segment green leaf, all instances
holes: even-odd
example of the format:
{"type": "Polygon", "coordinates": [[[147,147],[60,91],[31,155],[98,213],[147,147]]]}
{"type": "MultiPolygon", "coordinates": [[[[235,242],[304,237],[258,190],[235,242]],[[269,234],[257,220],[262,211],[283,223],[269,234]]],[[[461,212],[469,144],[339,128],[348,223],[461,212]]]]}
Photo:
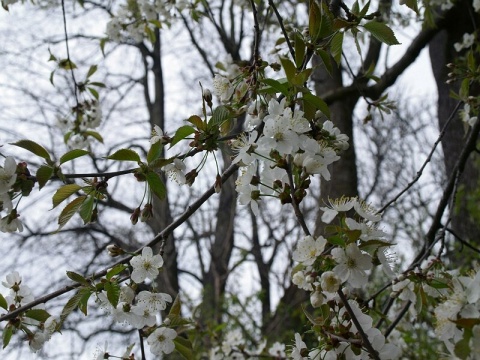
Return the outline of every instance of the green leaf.
{"type": "Polygon", "coordinates": [[[123,271],[127,268],[127,266],[123,264],[118,264],[115,266],[107,272],[106,277],[107,280],[109,280],[113,277],[117,275],[123,271]]]}
{"type": "Polygon", "coordinates": [[[99,98],[99,94],[97,90],[91,87],[88,87],[88,91],[93,95],[96,100],[100,99],[99,98]]]}
{"type": "Polygon", "coordinates": [[[70,196],[81,189],[82,189],[82,187],[76,184],[68,184],[59,188],[53,196],[52,200],[53,204],[53,209],[70,196]]]}
{"type": "Polygon", "coordinates": [[[162,155],[163,145],[160,141],[157,142],[151,145],[147,155],[147,163],[149,164],[153,161],[157,159],[162,155]]]}
{"type": "Polygon", "coordinates": [[[294,38],[295,58],[295,62],[297,69],[301,68],[305,57],[306,47],[305,43],[301,35],[297,32],[295,32],[294,34],[294,38]]]}
{"type": "Polygon", "coordinates": [[[260,92],[271,93],[281,93],[286,96],[288,95],[289,91],[289,87],[288,80],[285,78],[278,80],[272,79],[266,78],[268,79],[263,79],[261,82],[267,85],[269,87],[265,87],[260,90],[260,92]],[[270,91],[271,88],[274,91],[270,91]]]}
{"type": "Polygon", "coordinates": [[[152,171],[148,171],[145,175],[146,175],[146,180],[152,192],[161,200],[165,199],[166,193],[166,189],[164,184],[160,177],[156,172],[152,171]]]}
{"type": "Polygon", "coordinates": [[[83,285],[90,286],[90,283],[81,275],[75,272],[71,271],[67,271],[66,273],[69,278],[75,282],[79,283],[83,285]]]}
{"type": "Polygon", "coordinates": [[[291,62],[288,58],[282,57],[280,57],[280,61],[285,72],[287,79],[291,84],[296,74],[296,68],[292,61],[291,62]]]}
{"type": "Polygon", "coordinates": [[[89,69],[86,77],[87,79],[91,76],[97,71],[98,67],[97,65],[91,65],[89,69]]]}
{"type": "Polygon", "coordinates": [[[315,0],[310,0],[309,11],[309,32],[313,43],[317,43],[318,41],[332,34],[332,22],[333,16],[328,8],[327,4],[322,2],[321,7],[320,7],[315,0]]]}
{"type": "Polygon", "coordinates": [[[9,343],[13,334],[13,326],[9,324],[7,324],[4,329],[3,334],[3,348],[5,348],[9,343]]]}
{"type": "Polygon", "coordinates": [[[109,159],[121,161],[134,161],[138,163],[142,162],[141,161],[139,154],[133,150],[129,149],[120,149],[113,154],[105,158],[109,159]]]}
{"type": "Polygon", "coordinates": [[[104,285],[105,289],[107,293],[107,297],[112,306],[116,308],[118,304],[120,293],[120,286],[118,283],[114,282],[106,282],[104,285]]]}
{"type": "Polygon", "coordinates": [[[84,288],[80,290],[80,294],[81,292],[83,294],[78,304],[78,307],[81,312],[86,316],[87,316],[88,310],[88,301],[93,292],[88,289],[84,288]]]}
{"type": "Polygon", "coordinates": [[[84,225],[89,223],[92,221],[92,217],[94,206],[95,200],[95,196],[91,195],[89,195],[80,207],[79,212],[80,217],[84,220],[84,225]]]}
{"type": "Polygon", "coordinates": [[[171,307],[169,312],[169,316],[180,316],[181,314],[181,302],[180,297],[181,296],[177,295],[171,307]]]}
{"type": "Polygon", "coordinates": [[[376,39],[388,45],[395,45],[400,44],[396,38],[394,32],[388,26],[383,23],[376,21],[371,21],[363,25],[365,29],[371,33],[376,39]]]}
{"type": "Polygon", "coordinates": [[[6,310],[8,310],[8,304],[6,300],[3,296],[4,295],[0,294],[0,307],[6,310]]]}
{"type": "Polygon", "coordinates": [[[21,140],[14,143],[11,143],[11,145],[17,146],[29,151],[35,154],[36,155],[41,157],[49,161],[51,160],[49,154],[45,148],[33,141],[29,140],[21,140]]]}
{"type": "Polygon", "coordinates": [[[40,166],[36,173],[36,178],[39,185],[39,189],[42,189],[51,177],[53,173],[54,170],[51,166],[43,165],[41,166],[40,166]]]}
{"type": "Polygon", "coordinates": [[[322,18],[320,9],[318,5],[315,0],[309,0],[309,33],[311,38],[314,43],[318,40],[320,36],[321,24],[321,20],[322,18]]]}
{"type": "Polygon", "coordinates": [[[68,152],[61,156],[60,161],[60,165],[75,159],[86,155],[89,154],[89,151],[80,149],[75,149],[68,152]]]}
{"type": "Polygon", "coordinates": [[[46,310],[42,309],[30,309],[25,312],[25,316],[32,319],[36,320],[40,322],[44,322],[51,316],[46,310]]]}
{"type": "Polygon", "coordinates": [[[184,125],[177,129],[171,143],[171,147],[172,147],[180,141],[184,139],[195,132],[195,130],[192,126],[188,125],[184,125]]]}
{"type": "Polygon", "coordinates": [[[63,323],[68,316],[77,308],[79,303],[84,295],[83,291],[79,290],[73,297],[68,300],[63,309],[60,316],[60,324],[64,324],[63,323]]]}
{"type": "Polygon", "coordinates": [[[213,127],[218,125],[222,123],[230,117],[230,114],[229,109],[222,105],[214,109],[213,112],[212,116],[208,123],[208,127],[213,127]]]}
{"type": "Polygon", "coordinates": [[[362,9],[358,15],[359,18],[361,19],[365,18],[364,17],[367,13],[369,9],[370,3],[370,1],[368,1],[362,9]]]}
{"type": "Polygon", "coordinates": [[[316,53],[320,58],[321,59],[326,71],[327,71],[330,76],[332,73],[333,68],[330,54],[326,51],[321,49],[317,49],[316,52],[316,53]]]}
{"type": "Polygon", "coordinates": [[[328,118],[330,118],[330,111],[327,104],[319,97],[310,93],[305,93],[304,92],[303,97],[304,102],[308,103],[316,108],[316,109],[321,111],[328,118]]]}
{"type": "Polygon", "coordinates": [[[104,83],[100,82],[90,82],[89,85],[92,86],[101,87],[99,88],[104,88],[107,86],[104,83]]]}
{"type": "Polygon", "coordinates": [[[192,115],[186,120],[191,123],[199,130],[204,130],[206,129],[206,125],[198,115],[192,115]]]}
{"type": "Polygon", "coordinates": [[[87,197],[88,196],[80,196],[68,204],[66,206],[62,211],[59,217],[58,221],[59,227],[57,230],[58,231],[65,225],[80,208],[83,203],[87,197]]]}
{"type": "Polygon", "coordinates": [[[331,54],[337,65],[340,65],[341,58],[342,52],[342,48],[344,36],[344,32],[337,32],[332,39],[330,46],[331,50],[331,54]]]}
{"type": "Polygon", "coordinates": [[[59,69],[60,68],[65,70],[69,70],[76,69],[77,67],[75,63],[74,63],[69,59],[63,59],[58,62],[59,69]]]}
{"type": "Polygon", "coordinates": [[[86,130],[88,131],[84,131],[83,134],[88,137],[89,136],[94,138],[101,143],[103,143],[103,138],[98,132],[91,130],[86,130]]]}
{"type": "Polygon", "coordinates": [[[108,40],[108,38],[102,38],[99,43],[101,51],[103,56],[105,57],[105,45],[108,40]]]}
{"type": "Polygon", "coordinates": [[[190,340],[186,338],[179,336],[173,340],[175,344],[175,348],[184,358],[188,360],[192,360],[194,359],[193,354],[192,344],[190,340]]]}

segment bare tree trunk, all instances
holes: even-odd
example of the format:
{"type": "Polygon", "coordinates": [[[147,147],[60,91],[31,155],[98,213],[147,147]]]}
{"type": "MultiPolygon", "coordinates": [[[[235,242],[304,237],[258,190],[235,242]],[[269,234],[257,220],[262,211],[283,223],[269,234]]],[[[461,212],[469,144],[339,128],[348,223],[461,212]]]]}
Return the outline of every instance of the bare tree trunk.
{"type": "MultiPolygon", "coordinates": [[[[429,47],[431,63],[438,90],[438,119],[439,129],[443,128],[457,105],[458,101],[449,96],[451,90],[458,92],[460,84],[459,80],[451,85],[446,84],[450,70],[446,65],[462,54],[455,51],[453,44],[462,41],[463,33],[472,33],[478,26],[478,17],[473,10],[470,1],[463,0],[456,7],[455,11],[450,14],[443,30],[436,35],[429,47]]],[[[480,216],[475,214],[469,206],[469,202],[479,197],[478,193],[480,188],[478,167],[472,159],[467,163],[460,181],[459,192],[456,197],[456,206],[453,210],[452,229],[462,240],[470,242],[478,242],[478,235],[480,231],[480,216]]],[[[463,123],[457,114],[451,123],[442,141],[446,174],[450,174],[459,155],[465,140],[466,132],[463,123]]],[[[460,245],[454,247],[454,251],[450,255],[450,259],[459,266],[467,263],[464,253],[459,253],[460,245]]],[[[478,92],[478,86],[471,88],[471,93],[474,97],[478,92]]]]}

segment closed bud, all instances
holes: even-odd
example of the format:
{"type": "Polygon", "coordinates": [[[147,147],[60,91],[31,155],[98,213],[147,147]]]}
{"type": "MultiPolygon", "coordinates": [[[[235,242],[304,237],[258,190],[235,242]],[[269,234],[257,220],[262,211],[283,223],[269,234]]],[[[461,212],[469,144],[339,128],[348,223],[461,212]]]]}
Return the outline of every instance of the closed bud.
{"type": "Polygon", "coordinates": [[[218,174],[217,173],[216,180],[214,186],[214,188],[216,193],[220,193],[222,186],[222,180],[220,175],[218,174]]]}
{"type": "Polygon", "coordinates": [[[140,221],[143,222],[144,222],[153,217],[153,207],[151,203],[147,203],[141,213],[140,217],[140,221]]]}
{"type": "Polygon", "coordinates": [[[195,180],[198,175],[198,174],[196,170],[197,169],[193,169],[185,175],[186,180],[186,184],[190,186],[192,186],[195,180]]]}
{"type": "Polygon", "coordinates": [[[212,94],[210,90],[209,89],[205,89],[203,92],[203,98],[209,107],[211,108],[213,104],[212,103],[212,94]]]}
{"type": "Polygon", "coordinates": [[[125,252],[124,250],[116,245],[108,245],[106,249],[107,249],[109,256],[114,257],[116,257],[124,254],[125,252]]]}
{"type": "Polygon", "coordinates": [[[137,207],[133,212],[130,217],[130,219],[133,225],[137,224],[141,211],[139,207],[137,207]]]}

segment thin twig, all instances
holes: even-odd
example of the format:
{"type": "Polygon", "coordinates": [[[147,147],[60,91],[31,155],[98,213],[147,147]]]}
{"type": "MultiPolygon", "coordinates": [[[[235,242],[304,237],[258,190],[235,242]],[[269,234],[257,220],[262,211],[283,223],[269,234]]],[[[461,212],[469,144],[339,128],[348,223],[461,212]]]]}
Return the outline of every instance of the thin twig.
{"type": "Polygon", "coordinates": [[[74,84],[74,94],[77,106],[79,105],[78,95],[77,94],[78,86],[76,80],[72,63],[70,56],[69,47],[69,42],[67,28],[66,16],[65,5],[65,1],[63,0],[61,2],[63,20],[65,39],[66,51],[67,55],[68,65],[70,67],[71,77],[72,75],[72,80],[74,84]]]}
{"type": "Polygon", "coordinates": [[[444,136],[451,122],[454,118],[458,110],[462,103],[460,100],[457,104],[447,120],[441,131],[430,152],[428,156],[417,173],[414,179],[401,191],[391,200],[384,205],[379,211],[380,214],[385,211],[388,207],[394,203],[404,194],[419,180],[422,175],[425,168],[431,160],[435,151],[437,147],[440,143],[444,136]]]}
{"type": "Polygon", "coordinates": [[[276,16],[285,39],[289,48],[290,53],[293,59],[295,59],[295,51],[293,46],[289,38],[286,30],[284,26],[283,19],[278,10],[273,2],[273,0],[268,0],[268,2],[270,6],[273,10],[276,16]]]}

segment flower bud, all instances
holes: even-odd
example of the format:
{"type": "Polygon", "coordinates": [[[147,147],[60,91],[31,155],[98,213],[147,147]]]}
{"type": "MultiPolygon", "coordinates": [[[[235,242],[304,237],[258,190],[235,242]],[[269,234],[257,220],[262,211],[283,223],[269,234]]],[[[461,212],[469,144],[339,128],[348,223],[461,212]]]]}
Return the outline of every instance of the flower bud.
{"type": "Polygon", "coordinates": [[[124,250],[116,245],[112,244],[114,245],[108,245],[106,248],[110,257],[116,257],[124,254],[125,252],[124,250]]]}
{"type": "Polygon", "coordinates": [[[151,203],[147,203],[141,213],[140,217],[140,221],[143,222],[144,222],[153,217],[153,207],[151,203]]]}
{"type": "Polygon", "coordinates": [[[210,108],[213,106],[212,101],[212,94],[210,90],[209,89],[205,89],[203,92],[203,98],[207,104],[210,108]]]}
{"type": "Polygon", "coordinates": [[[188,172],[185,176],[186,180],[186,184],[189,186],[192,186],[195,180],[198,175],[196,169],[191,170],[193,171],[188,172]]]}
{"type": "Polygon", "coordinates": [[[137,207],[133,212],[131,216],[130,215],[130,219],[133,225],[137,224],[140,214],[141,211],[139,207],[137,207]]]}
{"type": "Polygon", "coordinates": [[[222,186],[222,180],[220,175],[218,174],[217,173],[216,180],[214,186],[214,188],[216,193],[220,193],[222,186]]]}
{"type": "Polygon", "coordinates": [[[325,298],[323,294],[319,291],[314,291],[310,296],[310,300],[313,307],[316,308],[321,307],[319,306],[323,305],[325,298]]]}

